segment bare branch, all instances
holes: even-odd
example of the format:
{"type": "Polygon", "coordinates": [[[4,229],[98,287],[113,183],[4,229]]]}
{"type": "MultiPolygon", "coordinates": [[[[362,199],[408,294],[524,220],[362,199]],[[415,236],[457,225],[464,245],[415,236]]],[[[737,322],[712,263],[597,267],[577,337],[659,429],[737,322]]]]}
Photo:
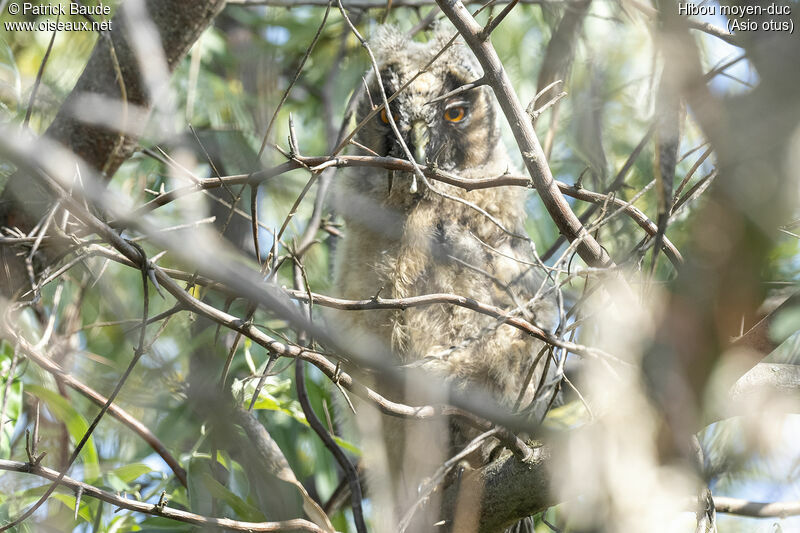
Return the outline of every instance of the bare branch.
{"type": "MultiPolygon", "coordinates": [[[[187,486],[186,472],[175,457],[167,450],[165,445],[141,422],[117,405],[111,403],[107,412],[117,419],[148,443],[171,468],[182,485],[187,486]]],[[[66,372],[49,358],[31,345],[24,339],[20,337],[18,346],[25,356],[42,368],[53,375],[100,407],[106,404],[108,399],[93,389],[84,384],[66,372]]]]}
{"type": "Polygon", "coordinates": [[[781,518],[800,515],[800,501],[786,502],[756,502],[737,498],[714,496],[714,504],[717,512],[757,518],[768,518],[772,517],[781,518]]]}
{"type": "MultiPolygon", "coordinates": [[[[367,156],[339,156],[332,158],[324,156],[298,157],[274,167],[251,174],[244,174],[202,179],[194,184],[167,192],[134,210],[129,217],[112,222],[112,227],[124,227],[127,220],[133,220],[157,208],[165,205],[181,197],[200,191],[218,188],[223,184],[256,183],[268,180],[290,171],[307,166],[316,171],[327,168],[362,167],[375,167],[408,172],[414,172],[412,164],[405,160],[389,157],[367,156]]],[[[424,175],[431,179],[462,188],[467,191],[506,186],[530,187],[530,178],[508,174],[478,179],[466,179],[451,173],[428,167],[419,167],[424,175]]],[[[563,194],[600,206],[610,203],[617,207],[624,207],[624,212],[650,235],[654,235],[658,228],[640,210],[620,199],[554,180],[555,184],[563,194]]],[[[662,248],[676,267],[683,261],[680,253],[670,241],[665,238],[662,248]]],[[[630,167],[635,156],[632,156],[620,172],[621,177],[625,175],[630,167]]]]}
{"type": "Polygon", "coordinates": [[[571,241],[579,240],[578,252],[589,266],[611,266],[612,262],[604,250],[586,230],[571,209],[555,184],[544,154],[528,117],[514,92],[511,82],[491,42],[480,37],[482,29],[459,0],[436,0],[439,6],[445,14],[454,24],[483,67],[485,80],[492,89],[509,123],[535,187],[545,206],[559,229],[571,241]]]}
{"type": "MultiPolygon", "coordinates": [[[[237,531],[273,532],[302,530],[317,533],[324,533],[324,530],[313,523],[304,519],[296,519],[279,522],[246,522],[225,518],[216,518],[199,515],[185,511],[171,508],[165,505],[151,504],[121,497],[65,476],[58,483],[75,491],[81,490],[83,495],[104,501],[120,508],[151,515],[159,516],[181,522],[203,526],[212,526],[237,531]]],[[[29,464],[15,461],[0,460],[0,470],[30,474],[54,481],[59,478],[59,472],[40,466],[33,466],[29,464]]]]}

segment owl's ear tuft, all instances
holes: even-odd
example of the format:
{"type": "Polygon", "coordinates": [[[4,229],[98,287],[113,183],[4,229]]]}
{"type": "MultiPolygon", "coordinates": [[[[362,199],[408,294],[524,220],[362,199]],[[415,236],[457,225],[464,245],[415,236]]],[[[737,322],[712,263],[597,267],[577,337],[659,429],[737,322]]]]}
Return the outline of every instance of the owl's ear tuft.
{"type": "MultiPolygon", "coordinates": [[[[466,76],[472,81],[481,76],[483,72],[478,61],[464,41],[463,37],[459,36],[443,55],[440,61],[449,64],[451,68],[461,69],[466,76]]],[[[438,20],[431,24],[431,34],[427,46],[431,57],[447,45],[457,31],[450,21],[442,20],[438,20]]]]}
{"type": "Polygon", "coordinates": [[[406,49],[409,43],[408,37],[400,29],[393,25],[387,24],[378,26],[369,42],[379,64],[381,64],[390,59],[397,57],[398,54],[406,49]]]}
{"type": "MultiPolygon", "coordinates": [[[[456,32],[455,28],[449,21],[439,20],[437,19],[430,24],[430,36],[429,43],[437,45],[440,49],[446,45],[456,32]]],[[[464,41],[460,36],[456,42],[464,41]]]]}

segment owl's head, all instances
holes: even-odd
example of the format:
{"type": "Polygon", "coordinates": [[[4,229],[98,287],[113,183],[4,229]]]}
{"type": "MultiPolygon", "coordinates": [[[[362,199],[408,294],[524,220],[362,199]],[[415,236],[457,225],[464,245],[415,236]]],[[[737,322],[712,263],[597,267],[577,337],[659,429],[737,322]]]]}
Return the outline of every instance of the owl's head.
{"type": "Polygon", "coordinates": [[[389,123],[388,113],[392,114],[398,128],[418,164],[434,164],[442,170],[457,170],[485,167],[493,162],[505,150],[497,150],[501,143],[494,100],[487,87],[480,87],[442,99],[438,98],[481,77],[482,71],[468,47],[459,40],[452,45],[424,72],[418,75],[419,71],[446,45],[455,30],[437,29],[429,42],[415,42],[393,26],[382,26],[377,31],[371,42],[380,69],[380,81],[372,72],[368,78],[367,90],[360,102],[358,110],[359,121],[382,102],[378,82],[382,82],[387,98],[391,96],[411,80],[409,85],[389,104],[390,110],[383,110],[366,124],[358,136],[358,141],[380,155],[405,159],[406,156],[389,123]]]}

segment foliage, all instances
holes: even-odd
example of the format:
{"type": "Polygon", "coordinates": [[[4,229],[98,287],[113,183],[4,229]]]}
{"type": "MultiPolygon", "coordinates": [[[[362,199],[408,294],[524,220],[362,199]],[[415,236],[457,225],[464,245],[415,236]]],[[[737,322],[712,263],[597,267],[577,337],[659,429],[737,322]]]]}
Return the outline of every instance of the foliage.
{"type": "MultiPolygon", "coordinates": [[[[245,434],[211,415],[228,416],[225,407],[197,392],[217,391],[245,410],[259,388],[253,411],[312,498],[323,505],[343,480],[340,466],[311,427],[297,397],[294,358],[278,358],[273,369],[267,348],[186,308],[175,309],[176,300],[150,282],[148,317],[161,317],[146,328],[146,350],[115,402],[152,431],[187,470],[187,488],[146,442],[106,414],[67,475],[111,492],[156,505],[165,490],[170,508],[253,522],[291,518],[273,515],[267,503],[273,488],[260,480],[235,442],[245,434]],[[273,373],[258,384],[269,365],[273,373]]],[[[275,7],[228,5],[175,70],[169,85],[169,105],[158,101],[134,155],[108,180],[108,189],[130,209],[154,200],[163,193],[206,178],[250,173],[282,164],[291,150],[287,138],[295,133],[302,156],[325,155],[332,149],[349,101],[369,66],[368,57],[335,8],[294,84],[296,73],[325,13],[325,7],[275,7]],[[263,153],[262,140],[278,109],[263,153]],[[293,82],[284,105],[278,102],[293,82]]],[[[555,180],[603,193],[653,124],[659,73],[663,68],[650,17],[621,3],[593,3],[575,39],[573,57],[562,74],[567,95],[535,123],[537,135],[553,138],[548,160],[555,180]]],[[[162,242],[121,222],[122,237],[134,240],[157,266],[190,275],[181,281],[192,296],[249,324],[285,345],[301,345],[302,336],[286,317],[261,306],[250,316],[253,304],[218,286],[192,282],[211,265],[246,265],[279,287],[295,287],[292,253],[303,239],[322,185],[302,168],[265,180],[258,189],[240,183],[186,196],[155,210],[148,219],[170,236],[189,239],[190,232],[224,233],[229,242],[214,240],[201,264],[171,250],[162,256],[162,242]],[[253,254],[249,195],[257,194],[259,251],[253,254]],[[274,246],[282,262],[265,265],[274,246]],[[285,225],[279,244],[273,237],[285,225]]],[[[19,322],[32,345],[42,338],[48,357],[72,377],[108,397],[137,350],[144,295],[139,270],[105,255],[88,253],[42,287],[40,297],[20,311],[19,322]]],[[[0,353],[0,459],[26,461],[26,434],[40,409],[38,450],[48,452],[42,464],[59,470],[98,412],[98,405],[31,361],[7,339],[0,353]]],[[[797,455],[781,445],[798,432],[796,419],[781,420],[785,433],[773,449],[760,449],[743,437],[748,432],[729,420],[706,428],[700,435],[708,457],[726,456],[709,481],[714,490],[747,498],[757,493],[778,501],[798,489],[797,455]],[[769,462],[792,465],[782,479],[769,462]]],[[[520,3],[492,40],[524,106],[534,98],[544,53],[566,10],[558,3],[520,3]]],[[[122,509],[60,488],[44,508],[16,530],[139,531],[190,531],[190,525],[122,509]]],[[[0,121],[9,128],[21,128],[51,34],[3,31],[0,35],[0,121]]],[[[42,136],[79,76],[98,37],[88,32],[58,33],[31,108],[30,136],[42,136]]],[[[618,215],[591,229],[617,265],[635,270],[634,283],[664,285],[676,279],[678,271],[661,254],[653,277],[648,274],[653,244],[631,217],[618,215]]],[[[312,408],[354,463],[361,456],[360,442],[341,432],[347,408],[339,385],[314,366],[305,364],[306,382],[312,408]]],[[[304,280],[297,290],[328,294],[331,287],[331,257],[340,228],[333,212],[326,209],[312,245],[302,257],[304,280]]],[[[689,177],[682,194],[718,171],[717,153],[699,163],[708,141],[691,108],[685,115],[673,185],[689,177]]],[[[658,144],[648,140],[613,197],[632,202],[653,221],[658,215],[655,160],[658,144]]],[[[772,234],[760,280],[781,288],[800,282],[798,239],[789,220],[781,235],[772,234]]],[[[41,480],[5,472],[0,479],[0,520],[13,519],[45,492],[41,480]]],[[[362,34],[370,35],[383,20],[409,31],[432,7],[350,10],[362,34]]],[[[527,197],[527,232],[542,255],[556,242],[560,233],[534,191],[527,197]]],[[[667,235],[678,250],[691,252],[705,196],[691,198],[671,221],[667,235]]],[[[543,427],[562,433],[586,425],[594,416],[573,393],[565,406],[554,408],[543,427]]],[[[730,78],[714,84],[714,91],[724,97],[745,92],[758,80],[746,58],[730,78]]],[[[714,59],[739,50],[708,34],[697,34],[706,70],[719,66],[714,59]]],[[[569,510],[556,506],[537,517],[536,532],[549,531],[541,516],[569,532],[586,526],[571,520],[569,510]]],[[[75,248],[36,265],[40,281],[77,256],[75,248]]],[[[586,346],[604,337],[602,326],[587,319],[572,335],[586,346]]],[[[776,339],[783,340],[798,330],[796,307],[775,324],[776,339]]],[[[561,257],[566,243],[554,248],[547,263],[573,269],[588,268],[580,258],[561,257]]],[[[586,276],[564,282],[568,304],[576,303],[590,286],[586,276]]],[[[329,517],[337,531],[356,531],[351,509],[346,505],[329,517]]],[[[720,531],[748,530],[745,519],[720,520],[720,531]]],[[[1,186],[17,167],[11,156],[0,161],[1,186]]],[[[571,197],[568,204],[580,215],[590,205],[571,197]]],[[[501,9],[498,5],[477,17],[482,24],[501,9]]],[[[312,305],[314,321],[325,323],[325,312],[312,305]]],[[[788,348],[781,362],[796,362],[796,350],[788,348]]],[[[324,354],[328,347],[312,341],[308,345],[324,354]]],[[[505,127],[508,146],[515,146],[509,129],[505,127]]],[[[107,222],[118,218],[111,212],[101,214],[107,222]]],[[[571,355],[567,367],[581,364],[571,355]]]]}

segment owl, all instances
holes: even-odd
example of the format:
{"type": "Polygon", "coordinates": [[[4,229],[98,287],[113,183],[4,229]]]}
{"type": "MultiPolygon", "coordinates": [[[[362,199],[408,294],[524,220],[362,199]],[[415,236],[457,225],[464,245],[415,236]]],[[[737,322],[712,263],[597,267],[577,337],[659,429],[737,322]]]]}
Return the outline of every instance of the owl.
{"type": "MultiPolygon", "coordinates": [[[[364,168],[350,169],[337,185],[335,207],[345,224],[345,236],[336,249],[335,287],[342,298],[365,299],[379,294],[383,298],[403,298],[436,293],[448,293],[467,297],[525,317],[548,331],[554,327],[557,315],[553,289],[542,268],[537,267],[531,242],[525,238],[525,188],[501,187],[470,191],[433,181],[423,182],[411,173],[364,168]]],[[[370,44],[379,65],[379,77],[370,72],[356,112],[359,124],[382,100],[379,83],[389,97],[411,80],[408,86],[386,108],[368,121],[356,135],[362,154],[408,158],[391,125],[389,113],[416,162],[471,179],[500,176],[511,171],[512,163],[502,141],[497,104],[489,88],[479,87],[452,96],[440,97],[481,77],[481,69],[467,47],[458,40],[422,74],[418,72],[443,48],[455,30],[439,28],[429,42],[416,42],[393,27],[381,26],[370,44]]],[[[413,369],[466,393],[481,390],[510,408],[530,403],[544,368],[544,357],[530,380],[526,380],[542,343],[492,317],[455,305],[438,304],[393,311],[348,311],[335,315],[336,328],[346,330],[350,342],[381,341],[394,356],[392,363],[401,369],[413,369]]],[[[418,497],[419,483],[476,434],[456,422],[405,422],[389,417],[381,417],[384,459],[372,461],[386,469],[398,514],[418,497]]],[[[418,406],[420,397],[431,399],[430,380],[407,379],[405,385],[393,387],[376,376],[374,385],[392,400],[418,406]]],[[[374,429],[374,421],[368,421],[362,431],[374,429]]]]}

